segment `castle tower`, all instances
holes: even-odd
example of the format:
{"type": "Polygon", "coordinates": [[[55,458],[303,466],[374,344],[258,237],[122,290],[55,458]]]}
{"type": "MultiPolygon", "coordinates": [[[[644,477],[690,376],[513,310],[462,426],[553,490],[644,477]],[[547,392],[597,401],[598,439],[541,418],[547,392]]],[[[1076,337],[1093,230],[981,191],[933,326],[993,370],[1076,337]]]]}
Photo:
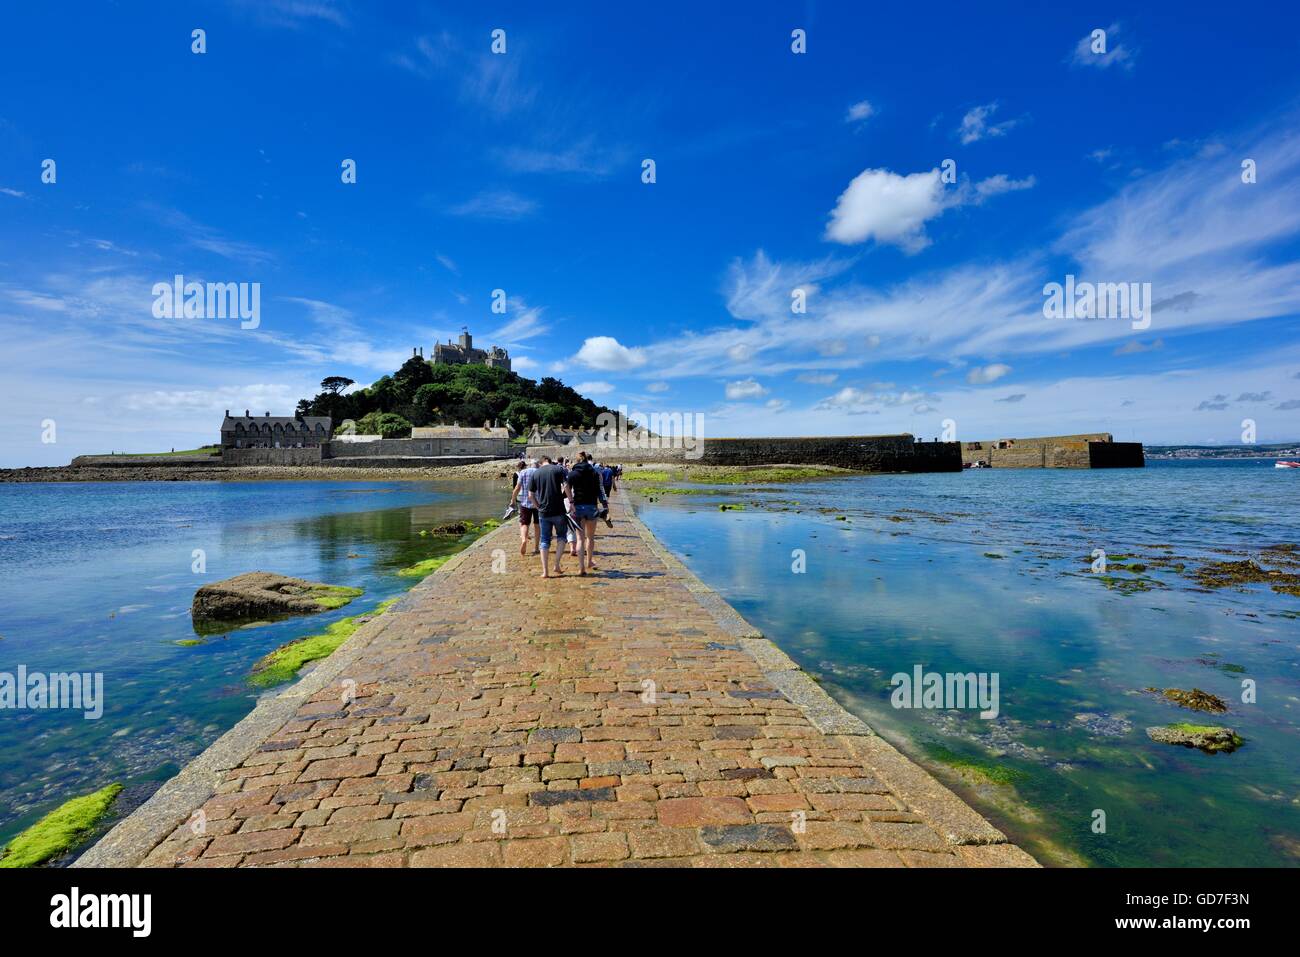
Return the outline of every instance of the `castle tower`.
{"type": "Polygon", "coordinates": [[[468,331],[467,327],[463,327],[462,332],[459,337],[459,344],[462,349],[467,351],[472,348],[472,336],[468,331]]]}

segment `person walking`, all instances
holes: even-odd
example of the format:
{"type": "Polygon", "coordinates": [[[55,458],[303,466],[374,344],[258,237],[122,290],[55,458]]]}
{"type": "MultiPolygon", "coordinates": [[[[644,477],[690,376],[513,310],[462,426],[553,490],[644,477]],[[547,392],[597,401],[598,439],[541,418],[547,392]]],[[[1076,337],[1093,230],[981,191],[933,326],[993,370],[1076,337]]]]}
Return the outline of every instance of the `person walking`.
{"type": "Polygon", "coordinates": [[[600,475],[592,465],[587,452],[578,451],[576,465],[566,474],[574,505],[574,515],[579,524],[578,539],[580,575],[586,575],[587,570],[596,570],[594,564],[594,538],[598,508],[607,503],[600,475]]]}
{"type": "Polygon", "coordinates": [[[533,526],[533,555],[539,554],[539,533],[536,504],[533,498],[531,486],[532,480],[537,471],[536,460],[521,461],[516,481],[512,491],[511,504],[517,505],[519,512],[520,538],[520,556],[526,555],[529,536],[529,528],[533,526]]]}
{"type": "Polygon", "coordinates": [[[607,502],[605,519],[607,526],[612,527],[612,521],[609,516],[610,506],[610,501],[615,487],[615,468],[607,464],[597,466],[601,474],[603,491],[604,490],[607,502]]]}
{"type": "Polygon", "coordinates": [[[565,547],[565,538],[569,525],[565,502],[568,489],[566,473],[560,466],[553,464],[549,456],[543,456],[541,466],[531,478],[531,492],[538,512],[539,534],[539,549],[541,558],[542,578],[547,579],[552,578],[549,559],[549,551],[552,538],[556,539],[557,548],[554,572],[557,577],[563,575],[561,565],[565,547]]]}

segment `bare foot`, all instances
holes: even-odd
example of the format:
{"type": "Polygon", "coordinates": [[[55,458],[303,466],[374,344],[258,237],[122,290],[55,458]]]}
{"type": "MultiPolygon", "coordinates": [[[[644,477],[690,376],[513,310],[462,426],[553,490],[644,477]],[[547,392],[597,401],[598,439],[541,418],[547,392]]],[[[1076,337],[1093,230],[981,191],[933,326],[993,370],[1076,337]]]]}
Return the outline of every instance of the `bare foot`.
{"type": "Polygon", "coordinates": [[[543,573],[539,576],[544,579],[548,579],[552,577],[552,576],[546,573],[543,573]]]}

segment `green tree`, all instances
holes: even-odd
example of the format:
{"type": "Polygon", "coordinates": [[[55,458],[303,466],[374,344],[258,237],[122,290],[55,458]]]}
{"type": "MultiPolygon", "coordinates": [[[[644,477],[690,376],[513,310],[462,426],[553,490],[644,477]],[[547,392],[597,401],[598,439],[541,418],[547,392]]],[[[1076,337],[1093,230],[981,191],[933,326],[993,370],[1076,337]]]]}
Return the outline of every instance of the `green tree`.
{"type": "Polygon", "coordinates": [[[343,376],[329,376],[322,380],[321,385],[322,390],[327,393],[336,395],[348,387],[354,384],[354,380],[343,376]]]}
{"type": "Polygon", "coordinates": [[[357,423],[357,433],[365,435],[379,434],[383,438],[396,438],[409,436],[412,426],[411,422],[402,416],[392,413],[375,411],[363,416],[357,423]]]}

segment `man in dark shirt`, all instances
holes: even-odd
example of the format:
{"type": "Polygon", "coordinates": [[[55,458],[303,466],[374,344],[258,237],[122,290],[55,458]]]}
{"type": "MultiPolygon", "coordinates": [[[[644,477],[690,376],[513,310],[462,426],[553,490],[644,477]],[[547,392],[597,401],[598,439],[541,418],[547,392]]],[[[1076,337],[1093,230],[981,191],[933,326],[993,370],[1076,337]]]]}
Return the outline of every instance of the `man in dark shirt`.
{"type": "Polygon", "coordinates": [[[568,492],[567,477],[564,469],[553,463],[548,456],[543,456],[541,466],[531,478],[531,491],[537,510],[539,529],[539,544],[543,578],[550,578],[549,553],[551,538],[553,534],[557,537],[557,553],[555,565],[555,575],[562,575],[561,562],[564,552],[568,523],[565,498],[568,492]]]}
{"type": "Polygon", "coordinates": [[[596,570],[593,562],[595,529],[598,509],[607,502],[600,474],[592,465],[587,452],[579,450],[576,463],[567,476],[574,506],[574,513],[579,525],[579,553],[580,575],[585,575],[588,569],[596,570]]]}

